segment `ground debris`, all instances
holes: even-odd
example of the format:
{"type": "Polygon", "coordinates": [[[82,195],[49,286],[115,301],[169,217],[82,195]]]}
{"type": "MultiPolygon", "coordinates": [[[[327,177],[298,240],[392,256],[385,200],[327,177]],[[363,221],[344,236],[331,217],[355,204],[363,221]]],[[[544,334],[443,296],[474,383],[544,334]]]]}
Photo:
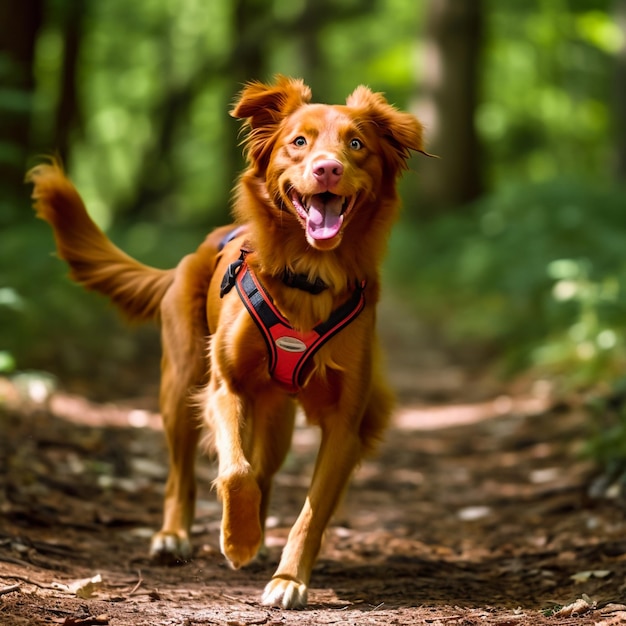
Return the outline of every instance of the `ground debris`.
{"type": "Polygon", "coordinates": [[[105,615],[100,615],[98,616],[76,617],[70,616],[66,617],[64,621],[62,622],[62,626],[105,626],[109,624],[109,618],[105,615]]]}
{"type": "Polygon", "coordinates": [[[58,589],[74,594],[78,597],[84,599],[90,598],[102,585],[102,578],[100,574],[98,574],[89,578],[84,578],[67,583],[60,583],[56,582],[52,585],[58,589]]]}
{"type": "Polygon", "coordinates": [[[20,586],[19,584],[16,584],[7,586],[3,587],[0,587],[0,596],[6,594],[15,592],[20,590],[20,586]]]}
{"type": "Polygon", "coordinates": [[[80,411],[73,412],[71,422],[56,413],[49,407],[0,410],[0,624],[31,625],[33,615],[64,626],[171,626],[228,625],[304,626],[314,624],[473,626],[582,626],[620,623],[626,611],[621,603],[626,572],[626,521],[616,502],[586,497],[591,467],[577,455],[588,429],[582,415],[571,409],[557,415],[491,412],[481,417],[481,405],[461,413],[474,421],[448,419],[442,429],[423,404],[394,423],[378,455],[361,466],[327,534],[313,577],[307,611],[283,611],[260,606],[260,594],[275,568],[290,528],[304,500],[319,441],[314,432],[298,425],[293,448],[274,490],[267,533],[268,557],[238,571],[229,569],[219,551],[220,506],[210,485],[215,477],[213,465],[204,456],[199,461],[197,514],[192,537],[198,552],[190,563],[175,567],[158,567],[147,558],[149,535],[160,525],[164,484],[160,463],[165,470],[167,457],[162,434],[152,424],[141,428],[118,408],[113,422],[111,408],[90,403],[87,423],[80,424],[80,411]],[[558,610],[541,611],[557,599],[558,610]]]}
{"type": "Polygon", "coordinates": [[[589,597],[585,596],[579,598],[573,602],[556,610],[552,615],[552,617],[578,617],[596,608],[596,603],[592,601],[589,597]]]}

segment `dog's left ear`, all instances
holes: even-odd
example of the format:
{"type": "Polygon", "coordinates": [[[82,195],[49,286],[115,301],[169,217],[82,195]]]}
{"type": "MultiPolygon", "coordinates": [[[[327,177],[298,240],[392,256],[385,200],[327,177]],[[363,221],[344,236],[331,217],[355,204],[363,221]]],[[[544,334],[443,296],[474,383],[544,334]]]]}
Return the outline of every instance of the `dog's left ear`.
{"type": "Polygon", "coordinates": [[[262,169],[266,167],[268,155],[271,151],[276,130],[283,119],[298,108],[307,103],[311,100],[311,89],[300,79],[293,79],[278,74],[274,84],[270,85],[259,82],[250,82],[244,88],[230,113],[233,117],[245,120],[247,132],[244,142],[248,159],[262,169]]]}
{"type": "Polygon", "coordinates": [[[427,156],[432,156],[424,150],[423,137],[423,125],[411,114],[403,112],[390,105],[381,93],[375,93],[365,86],[360,86],[347,98],[346,105],[357,110],[360,117],[370,120],[376,127],[376,131],[383,139],[387,147],[386,156],[396,172],[406,168],[408,159],[411,151],[421,152],[427,156]]]}

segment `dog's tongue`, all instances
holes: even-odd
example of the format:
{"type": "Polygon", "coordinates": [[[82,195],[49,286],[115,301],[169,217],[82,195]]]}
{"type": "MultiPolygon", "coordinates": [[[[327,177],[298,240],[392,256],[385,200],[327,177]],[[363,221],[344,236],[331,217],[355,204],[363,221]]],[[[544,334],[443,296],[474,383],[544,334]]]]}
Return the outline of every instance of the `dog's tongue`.
{"type": "Polygon", "coordinates": [[[307,230],[309,234],[313,239],[320,240],[329,239],[337,235],[342,225],[343,217],[341,214],[343,202],[342,196],[332,196],[330,199],[319,194],[312,197],[310,206],[308,211],[307,226],[307,230]]]}

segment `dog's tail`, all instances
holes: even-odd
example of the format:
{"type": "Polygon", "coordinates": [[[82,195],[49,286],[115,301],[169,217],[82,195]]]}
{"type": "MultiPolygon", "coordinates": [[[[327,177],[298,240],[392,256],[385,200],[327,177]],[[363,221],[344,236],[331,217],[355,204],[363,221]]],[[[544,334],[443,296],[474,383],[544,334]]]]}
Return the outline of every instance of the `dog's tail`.
{"type": "Polygon", "coordinates": [[[174,269],[162,270],[144,265],[132,258],[115,246],[91,219],[78,192],[66,176],[58,162],[53,160],[50,164],[41,164],[28,171],[26,181],[34,184],[33,197],[36,214],[52,226],[59,256],[69,264],[71,277],[88,289],[97,291],[107,296],[131,319],[146,320],[158,317],[162,298],[174,279],[174,269]]]}

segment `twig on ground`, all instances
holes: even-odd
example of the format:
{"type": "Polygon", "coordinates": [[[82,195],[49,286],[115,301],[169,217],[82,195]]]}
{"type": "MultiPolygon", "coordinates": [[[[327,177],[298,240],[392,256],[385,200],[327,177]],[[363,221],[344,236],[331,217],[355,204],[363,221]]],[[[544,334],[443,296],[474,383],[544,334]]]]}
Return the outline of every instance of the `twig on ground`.
{"type": "Polygon", "coordinates": [[[54,585],[52,585],[45,583],[41,583],[27,577],[15,574],[8,575],[0,575],[0,578],[7,579],[14,579],[19,580],[25,583],[29,584],[45,589],[55,589],[54,585]]]}
{"type": "Polygon", "coordinates": [[[19,590],[20,589],[20,585],[19,584],[15,584],[6,587],[0,588],[0,595],[2,595],[14,592],[19,590]]]}
{"type": "Polygon", "coordinates": [[[143,579],[141,574],[141,570],[137,571],[138,576],[138,580],[137,582],[128,594],[129,597],[135,594],[139,588],[143,583],[143,579]]]}

